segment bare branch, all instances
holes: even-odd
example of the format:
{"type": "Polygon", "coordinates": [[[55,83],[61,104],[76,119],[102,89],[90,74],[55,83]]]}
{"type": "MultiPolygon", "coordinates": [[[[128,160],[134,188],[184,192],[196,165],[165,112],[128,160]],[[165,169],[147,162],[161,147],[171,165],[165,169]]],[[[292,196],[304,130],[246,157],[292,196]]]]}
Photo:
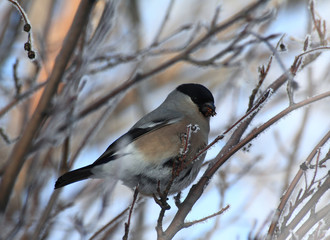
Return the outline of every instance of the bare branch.
{"type": "MultiPolygon", "coordinates": [[[[105,96],[88,106],[80,112],[76,116],[73,121],[76,121],[95,111],[112,98],[126,91],[134,85],[159,73],[172,66],[180,61],[186,60],[189,55],[196,51],[208,41],[216,34],[226,29],[238,21],[248,16],[248,14],[267,2],[267,0],[260,0],[251,4],[224,22],[219,24],[213,29],[208,32],[198,40],[193,43],[189,46],[182,52],[151,70],[144,73],[137,73],[125,82],[116,88],[111,92],[105,96]]],[[[73,122],[70,122],[59,128],[61,130],[66,129],[73,122]]]]}

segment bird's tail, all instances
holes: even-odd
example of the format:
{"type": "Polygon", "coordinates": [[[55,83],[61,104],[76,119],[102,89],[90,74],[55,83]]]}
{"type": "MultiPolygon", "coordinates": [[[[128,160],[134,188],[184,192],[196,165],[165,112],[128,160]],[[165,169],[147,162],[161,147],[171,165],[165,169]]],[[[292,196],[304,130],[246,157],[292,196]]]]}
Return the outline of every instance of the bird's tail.
{"type": "Polygon", "coordinates": [[[66,173],[60,177],[58,179],[55,184],[55,189],[57,189],[72,183],[79,181],[84,180],[88,178],[94,174],[91,171],[91,170],[93,166],[91,165],[90,165],[88,166],[71,171],[66,173]]]}

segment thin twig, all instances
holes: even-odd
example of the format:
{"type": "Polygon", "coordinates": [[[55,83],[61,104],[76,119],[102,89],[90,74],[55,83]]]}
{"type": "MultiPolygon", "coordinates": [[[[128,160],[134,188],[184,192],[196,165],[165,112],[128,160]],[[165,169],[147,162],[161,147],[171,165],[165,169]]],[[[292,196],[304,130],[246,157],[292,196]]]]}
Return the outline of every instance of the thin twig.
{"type": "Polygon", "coordinates": [[[168,22],[169,16],[172,11],[172,10],[175,0],[171,0],[166,11],[166,13],[164,18],[161,24],[161,25],[158,30],[157,34],[156,34],[154,39],[151,45],[151,47],[152,47],[158,44],[159,42],[159,41],[161,34],[164,30],[166,23],[168,22]]]}
{"type": "MultiPolygon", "coordinates": [[[[41,217],[38,220],[38,222],[34,230],[33,235],[31,239],[40,239],[41,234],[44,229],[47,222],[49,221],[51,212],[59,196],[61,191],[54,191],[51,196],[47,203],[46,207],[42,213],[41,217]]],[[[70,139],[68,138],[67,137],[63,144],[62,156],[61,161],[61,166],[60,170],[62,174],[63,173],[68,170],[67,169],[67,165],[70,153],[69,151],[70,147],[70,139]]]]}
{"type": "Polygon", "coordinates": [[[212,21],[211,20],[211,25],[210,27],[211,29],[216,27],[220,12],[221,8],[220,4],[218,7],[217,5],[212,21]]]}
{"type": "Polygon", "coordinates": [[[311,0],[310,3],[309,7],[312,18],[314,25],[319,37],[322,46],[327,44],[326,35],[326,30],[325,21],[323,27],[324,27],[323,31],[321,28],[321,21],[320,19],[316,19],[315,14],[314,4],[314,0],[311,0]]]}
{"type": "Polygon", "coordinates": [[[138,187],[136,187],[134,192],[133,199],[129,212],[128,219],[127,223],[125,223],[125,233],[122,239],[125,240],[129,239],[128,238],[129,231],[131,219],[135,204],[137,200],[138,192],[139,194],[138,187]]]}
{"type": "Polygon", "coordinates": [[[10,143],[11,145],[12,141],[5,131],[1,126],[0,129],[0,136],[8,146],[10,143]]]}
{"type": "MultiPolygon", "coordinates": [[[[247,111],[249,111],[253,106],[255,97],[264,81],[269,72],[274,55],[277,52],[273,52],[268,61],[266,69],[265,69],[264,65],[258,68],[259,76],[259,80],[257,86],[253,89],[250,97],[249,98],[249,102],[247,111]]],[[[282,35],[277,44],[275,50],[277,49],[280,44],[280,43],[284,37],[284,35],[282,35]]],[[[265,41],[268,41],[268,38],[266,38],[265,41]]]]}
{"type": "Polygon", "coordinates": [[[3,239],[10,240],[14,239],[14,238],[19,231],[20,229],[27,219],[27,211],[30,201],[29,201],[31,193],[32,186],[31,188],[31,185],[28,189],[27,194],[26,193],[24,204],[20,212],[19,219],[17,223],[10,233],[3,239]]]}
{"type": "Polygon", "coordinates": [[[270,44],[268,40],[256,33],[252,31],[250,31],[251,34],[265,43],[268,48],[269,48],[276,59],[279,65],[284,73],[287,74],[288,81],[287,86],[287,91],[289,100],[289,104],[291,105],[294,103],[293,94],[293,90],[292,86],[293,82],[293,75],[289,72],[286,71],[286,68],[278,53],[277,52],[276,48],[275,48],[270,44]]]}
{"type": "Polygon", "coordinates": [[[30,97],[33,94],[37,91],[39,90],[46,85],[48,81],[45,81],[31,88],[23,93],[22,93],[14,98],[13,100],[0,110],[0,118],[13,108],[15,106],[19,103],[26,98],[30,97]]]}
{"type": "Polygon", "coordinates": [[[298,131],[297,134],[294,139],[295,139],[294,143],[291,146],[291,154],[290,152],[288,158],[289,160],[286,169],[286,173],[285,175],[282,193],[287,188],[290,180],[290,176],[292,176],[292,169],[294,165],[300,144],[302,140],[302,136],[306,127],[308,117],[311,109],[310,108],[306,108],[304,112],[303,118],[298,131]]]}
{"type": "Polygon", "coordinates": [[[124,217],[126,213],[130,208],[131,207],[128,207],[121,212],[115,217],[112,219],[106,224],[92,235],[89,239],[89,240],[93,240],[95,239],[102,233],[112,225],[118,221],[123,217],[124,217]]]}
{"type": "Polygon", "coordinates": [[[224,212],[229,209],[230,206],[228,205],[226,206],[219,211],[215,213],[201,219],[190,222],[188,222],[184,223],[183,228],[187,228],[195,224],[203,222],[209,219],[222,214],[224,212]]]}
{"type": "Polygon", "coordinates": [[[15,97],[19,96],[19,95],[21,92],[22,85],[20,80],[18,76],[17,70],[19,62],[19,61],[17,58],[13,66],[13,76],[15,87],[16,92],[15,93],[15,97]]]}

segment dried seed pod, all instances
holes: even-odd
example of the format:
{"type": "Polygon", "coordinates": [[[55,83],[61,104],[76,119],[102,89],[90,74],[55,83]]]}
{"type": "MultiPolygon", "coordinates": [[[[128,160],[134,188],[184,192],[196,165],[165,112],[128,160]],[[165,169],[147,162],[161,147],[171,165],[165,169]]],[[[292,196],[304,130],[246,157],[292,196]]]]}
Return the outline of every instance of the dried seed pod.
{"type": "Polygon", "coordinates": [[[28,56],[30,59],[34,59],[35,57],[35,52],[31,50],[32,51],[28,51],[28,56]]]}
{"type": "Polygon", "coordinates": [[[24,45],[24,50],[29,51],[31,51],[31,44],[28,42],[27,41],[24,45]]]}
{"type": "Polygon", "coordinates": [[[25,32],[29,32],[31,29],[31,25],[27,23],[26,23],[23,28],[23,29],[25,32]]]}

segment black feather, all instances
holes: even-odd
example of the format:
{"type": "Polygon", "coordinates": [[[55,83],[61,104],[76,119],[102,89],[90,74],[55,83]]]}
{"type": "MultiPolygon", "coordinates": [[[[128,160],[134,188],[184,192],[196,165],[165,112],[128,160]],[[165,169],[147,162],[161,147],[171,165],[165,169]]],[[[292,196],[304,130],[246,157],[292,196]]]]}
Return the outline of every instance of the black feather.
{"type": "Polygon", "coordinates": [[[189,96],[194,103],[199,106],[200,106],[206,103],[213,103],[214,105],[214,98],[212,94],[207,88],[200,84],[186,83],[188,84],[183,84],[177,87],[177,90],[189,96]]]}
{"type": "Polygon", "coordinates": [[[79,181],[84,180],[88,178],[93,175],[91,171],[91,170],[93,166],[91,165],[85,167],[71,171],[66,173],[60,177],[58,179],[55,184],[55,189],[57,189],[72,183],[79,181]]]}
{"type": "Polygon", "coordinates": [[[187,84],[183,84],[177,87],[178,91],[185,94],[190,97],[193,102],[198,106],[199,110],[206,118],[216,115],[214,102],[214,98],[212,94],[207,88],[200,84],[197,84],[189,83],[187,84]]]}

